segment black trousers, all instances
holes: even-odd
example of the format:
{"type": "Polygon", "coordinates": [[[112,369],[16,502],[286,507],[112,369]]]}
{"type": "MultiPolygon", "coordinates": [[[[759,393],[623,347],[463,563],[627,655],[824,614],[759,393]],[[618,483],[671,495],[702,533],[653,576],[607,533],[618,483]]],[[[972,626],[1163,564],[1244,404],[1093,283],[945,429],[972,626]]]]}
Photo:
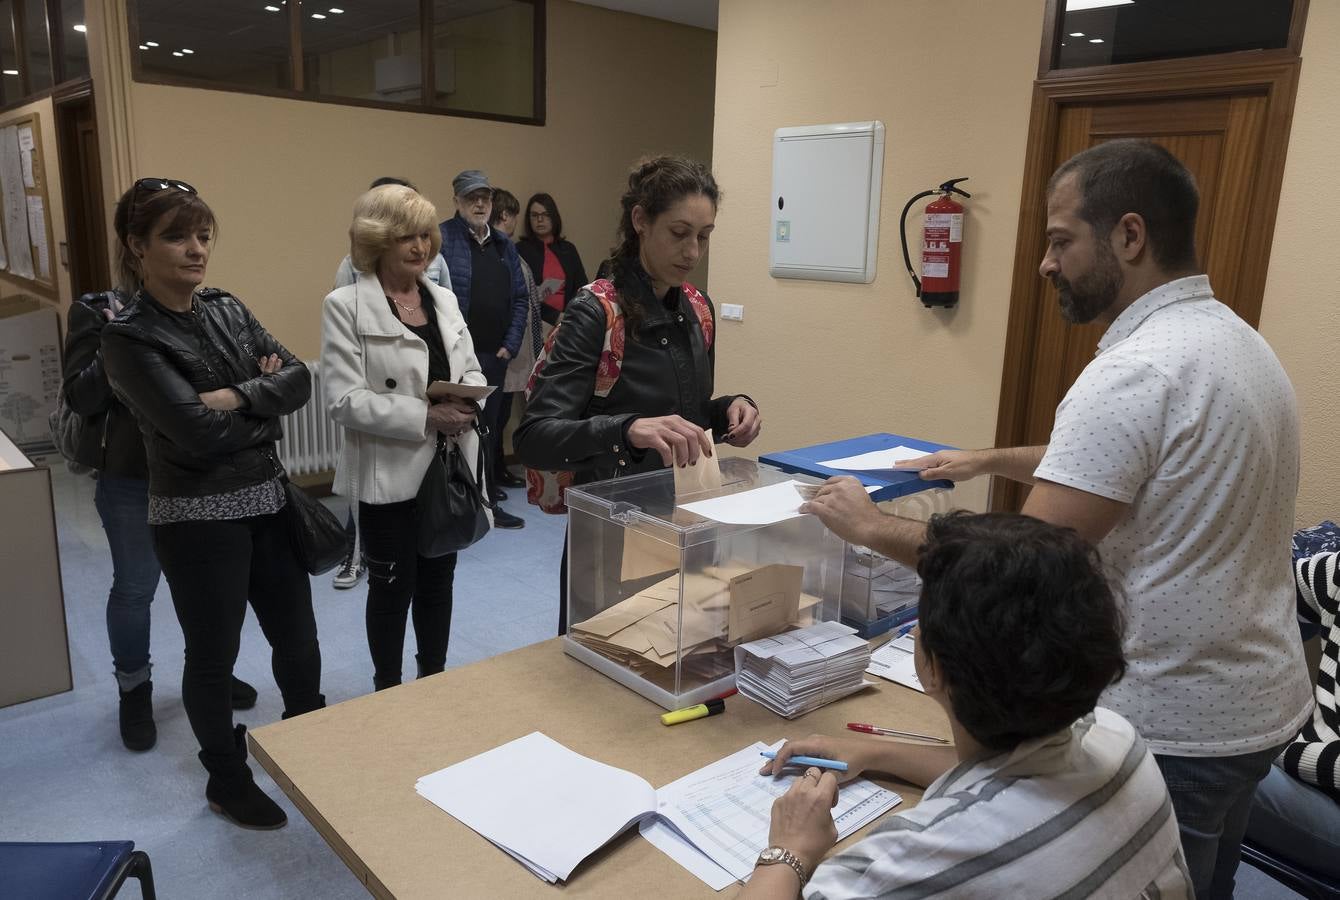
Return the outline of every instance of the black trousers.
{"type": "Polygon", "coordinates": [[[358,504],[363,558],[368,570],[366,621],[369,648],[374,667],[374,687],[379,690],[401,684],[403,649],[408,615],[412,612],[417,648],[418,676],[440,673],[445,665],[449,638],[456,553],[430,559],[418,555],[415,500],[386,504],[358,504]]]}
{"type": "MultiPolygon", "coordinates": [[[[504,414],[504,394],[501,390],[509,361],[497,357],[495,352],[479,353],[480,366],[488,384],[497,388],[486,400],[479,422],[489,429],[488,445],[485,450],[486,464],[488,468],[487,485],[490,490],[497,486],[497,478],[502,472],[502,452],[503,431],[506,425],[504,414]]],[[[506,405],[510,413],[510,401],[506,405]]]]}
{"type": "Polygon", "coordinates": [[[248,601],[272,650],[272,671],[284,701],[286,716],[298,715],[324,705],[320,692],[321,659],[308,574],[292,550],[287,509],[275,514],[237,520],[188,522],[152,526],[156,553],[162,566],[185,639],[185,661],[181,696],[192,730],[206,755],[231,758],[235,751],[231,698],[231,679],[248,601]]]}

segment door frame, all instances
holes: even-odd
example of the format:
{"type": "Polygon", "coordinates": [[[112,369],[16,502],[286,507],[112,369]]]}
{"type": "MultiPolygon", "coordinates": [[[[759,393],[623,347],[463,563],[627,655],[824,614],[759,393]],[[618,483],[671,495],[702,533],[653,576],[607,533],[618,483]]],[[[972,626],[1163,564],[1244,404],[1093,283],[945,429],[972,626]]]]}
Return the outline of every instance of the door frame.
{"type": "MultiPolygon", "coordinates": [[[[1026,439],[1027,389],[1035,363],[1033,337],[1037,330],[1042,286],[1037,269],[1045,250],[1046,184],[1060,161],[1053,160],[1062,108],[1072,105],[1202,97],[1251,91],[1267,97],[1265,137],[1260,167],[1250,207],[1260,215],[1243,245],[1244,271],[1252,273],[1240,283],[1239,314],[1254,327],[1258,325],[1280,194],[1301,60],[1278,50],[1267,56],[1241,53],[1079,70],[1054,70],[1034,82],[1005,346],[995,443],[997,447],[1020,446],[1026,439]]],[[[989,496],[992,511],[1018,510],[1027,487],[995,478],[989,496]]]]}
{"type": "MultiPolygon", "coordinates": [[[[82,179],[82,153],[74,126],[73,115],[76,107],[88,105],[96,127],[96,98],[91,78],[63,85],[53,100],[55,126],[59,151],[59,167],[66,227],[63,252],[59,261],[66,267],[72,290],[72,297],[76,299],[84,292],[105,290],[112,287],[107,235],[107,220],[100,183],[95,190],[85,191],[82,179]],[[86,233],[95,236],[90,246],[80,246],[86,233]]],[[[101,165],[93,169],[101,175],[101,165]]]]}

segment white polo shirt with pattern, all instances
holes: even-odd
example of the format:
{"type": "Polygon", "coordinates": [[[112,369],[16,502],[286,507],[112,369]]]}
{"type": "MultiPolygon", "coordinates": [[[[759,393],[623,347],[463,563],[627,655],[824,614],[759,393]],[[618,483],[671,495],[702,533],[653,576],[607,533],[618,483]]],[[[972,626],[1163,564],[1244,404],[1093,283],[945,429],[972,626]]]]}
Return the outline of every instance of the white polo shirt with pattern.
{"type": "Polygon", "coordinates": [[[1206,275],[1176,279],[1142,296],[1119,315],[1100,340],[1095,359],[1084,369],[1058,408],[1050,442],[1035,477],[1131,505],[1128,513],[1098,546],[1120,592],[1127,622],[1128,675],[1105,692],[1100,702],[1127,717],[1158,754],[1195,757],[1243,755],[1290,741],[1308,716],[1312,698],[1296,620],[1289,557],[1299,473],[1299,419],[1292,385],[1264,338],[1213,297],[1206,275]]]}

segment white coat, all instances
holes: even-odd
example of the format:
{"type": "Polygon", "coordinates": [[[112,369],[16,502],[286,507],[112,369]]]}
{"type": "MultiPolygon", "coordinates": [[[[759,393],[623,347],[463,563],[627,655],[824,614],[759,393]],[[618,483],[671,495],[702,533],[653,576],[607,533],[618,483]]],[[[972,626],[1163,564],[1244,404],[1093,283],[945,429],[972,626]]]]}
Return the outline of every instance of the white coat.
{"type": "MultiPolygon", "coordinates": [[[[384,504],[414,499],[436,448],[437,432],[426,432],[429,353],[425,342],[408,329],[391,310],[376,274],[360,273],[355,283],[332,291],[323,303],[321,362],[324,399],[331,418],[346,430],[343,450],[337,465],[334,492],[357,502],[384,504]]],[[[437,322],[455,382],[485,386],[486,382],[474,352],[472,340],[453,293],[421,276],[420,281],[432,295],[437,322]]],[[[478,463],[478,436],[469,429],[457,439],[464,458],[473,469],[478,463]]]]}

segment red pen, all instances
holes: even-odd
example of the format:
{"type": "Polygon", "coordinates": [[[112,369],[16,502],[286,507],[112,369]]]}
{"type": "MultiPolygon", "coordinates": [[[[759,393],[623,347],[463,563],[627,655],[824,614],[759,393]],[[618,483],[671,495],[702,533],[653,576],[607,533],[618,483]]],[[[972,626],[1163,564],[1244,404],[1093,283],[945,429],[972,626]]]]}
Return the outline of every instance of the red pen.
{"type": "Polygon", "coordinates": [[[923,734],[901,731],[863,723],[847,723],[846,727],[850,730],[869,734],[909,738],[944,744],[952,743],[946,739],[923,734]]]}

